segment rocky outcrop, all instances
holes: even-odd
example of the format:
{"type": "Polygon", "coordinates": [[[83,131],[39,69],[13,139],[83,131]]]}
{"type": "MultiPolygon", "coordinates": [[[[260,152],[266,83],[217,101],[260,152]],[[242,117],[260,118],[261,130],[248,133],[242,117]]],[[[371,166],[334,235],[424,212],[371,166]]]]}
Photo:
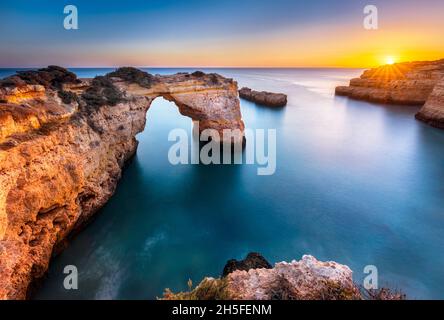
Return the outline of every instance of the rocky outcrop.
{"type": "Polygon", "coordinates": [[[216,74],[184,73],[168,76],[156,76],[131,68],[122,68],[106,76],[80,80],[75,75],[60,67],[50,67],[37,71],[21,73],[0,81],[0,299],[22,299],[26,297],[30,282],[44,275],[54,249],[61,246],[69,234],[83,225],[113,194],[120,178],[124,164],[136,152],[137,146],[136,134],[144,130],[147,110],[154,99],[160,96],[176,103],[181,113],[199,122],[199,130],[214,129],[221,133],[221,142],[242,142],[244,126],[241,116],[236,82],[216,74]],[[225,140],[224,129],[235,129],[239,134],[225,140]]]}
{"type": "Polygon", "coordinates": [[[424,106],[416,115],[417,119],[425,122],[432,126],[439,128],[444,129],[444,77],[434,88],[431,94],[428,98],[424,106]]]}
{"type": "Polygon", "coordinates": [[[310,256],[305,256],[299,261],[277,263],[272,269],[263,268],[246,270],[237,270],[220,279],[206,278],[193,290],[189,292],[175,294],[167,289],[164,295],[164,299],[177,300],[212,299],[235,300],[346,300],[361,299],[360,293],[352,279],[352,272],[347,266],[332,262],[321,262],[310,256]]]}
{"type": "Polygon", "coordinates": [[[249,101],[262,105],[273,107],[282,107],[286,106],[287,102],[287,95],[280,93],[274,93],[262,91],[262,92],[255,91],[249,88],[245,87],[238,91],[240,97],[249,101]]]}
{"type": "Polygon", "coordinates": [[[224,277],[233,272],[239,270],[248,271],[252,269],[271,269],[272,267],[268,261],[264,257],[258,253],[249,253],[247,257],[243,260],[239,261],[234,259],[228,261],[225,266],[223,270],[222,275],[224,277]]]}
{"type": "Polygon", "coordinates": [[[444,72],[444,58],[443,60],[424,62],[411,62],[388,65],[365,71],[361,77],[356,79],[352,79],[349,86],[341,86],[336,88],[336,94],[356,99],[382,103],[413,105],[425,105],[417,115],[417,119],[421,120],[436,127],[444,128],[444,108],[443,88],[444,72]]]}
{"type": "Polygon", "coordinates": [[[266,260],[258,254],[250,254],[244,261],[252,262],[243,269],[236,269],[221,278],[206,278],[195,288],[187,292],[174,293],[169,289],[165,290],[163,299],[168,300],[364,300],[402,300],[406,298],[404,294],[384,288],[376,290],[365,290],[354,283],[352,277],[352,270],[348,267],[335,262],[321,262],[312,256],[306,255],[299,261],[277,263],[270,269],[266,263],[263,267],[249,268],[259,261],[260,266],[266,260]]]}
{"type": "Polygon", "coordinates": [[[359,297],[359,291],[355,286],[352,279],[352,272],[347,266],[339,264],[335,262],[321,262],[310,256],[303,256],[300,261],[285,262],[277,263],[273,269],[258,269],[247,271],[235,271],[228,276],[229,288],[229,292],[238,299],[245,300],[296,300],[355,299],[359,297]]]}

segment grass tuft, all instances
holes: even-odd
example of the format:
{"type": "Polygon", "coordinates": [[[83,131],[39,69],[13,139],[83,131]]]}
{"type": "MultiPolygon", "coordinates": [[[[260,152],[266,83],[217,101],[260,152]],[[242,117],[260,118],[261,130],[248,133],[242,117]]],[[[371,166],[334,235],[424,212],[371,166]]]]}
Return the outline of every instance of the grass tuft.
{"type": "Polygon", "coordinates": [[[225,278],[221,279],[205,278],[196,288],[190,291],[186,292],[173,293],[169,288],[165,289],[162,300],[231,300],[232,298],[228,292],[227,287],[228,282],[225,278]]]}

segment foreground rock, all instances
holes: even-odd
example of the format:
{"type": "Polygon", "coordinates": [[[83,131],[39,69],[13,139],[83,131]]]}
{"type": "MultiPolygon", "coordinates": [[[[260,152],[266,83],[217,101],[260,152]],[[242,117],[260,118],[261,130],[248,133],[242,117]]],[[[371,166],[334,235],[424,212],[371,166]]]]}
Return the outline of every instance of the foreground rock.
{"type": "Polygon", "coordinates": [[[248,271],[252,269],[271,269],[272,267],[268,261],[264,257],[258,253],[249,253],[247,257],[244,260],[238,261],[234,259],[228,261],[226,264],[222,273],[223,278],[224,277],[233,272],[237,270],[248,271]]]}
{"type": "Polygon", "coordinates": [[[236,270],[219,279],[206,278],[193,290],[189,292],[174,293],[167,288],[162,299],[171,300],[353,300],[370,299],[393,300],[405,299],[405,295],[394,293],[387,289],[376,290],[375,292],[361,291],[352,279],[352,272],[349,267],[333,262],[321,262],[311,256],[305,255],[300,261],[284,262],[275,264],[274,268],[260,268],[245,270],[236,270]]]}
{"type": "Polygon", "coordinates": [[[249,88],[245,87],[238,91],[240,97],[249,101],[259,104],[272,107],[282,107],[286,106],[287,102],[287,95],[280,93],[274,93],[262,91],[262,92],[255,91],[249,88]]]}
{"type": "Polygon", "coordinates": [[[443,88],[444,74],[444,58],[443,60],[424,62],[411,62],[385,66],[365,71],[361,77],[356,79],[352,79],[349,86],[341,86],[336,88],[336,94],[356,99],[382,103],[413,105],[421,105],[425,104],[416,117],[418,119],[438,128],[444,128],[444,92],[443,88]]]}
{"type": "Polygon", "coordinates": [[[346,266],[333,262],[321,262],[310,256],[304,256],[302,260],[289,263],[284,262],[278,263],[271,269],[261,268],[246,270],[235,270],[222,279],[205,278],[193,291],[175,294],[168,290],[164,293],[164,298],[170,300],[216,300],[220,299],[225,300],[318,300],[323,299],[339,300],[360,299],[360,294],[352,279],[352,271],[346,266]]]}
{"type": "MultiPolygon", "coordinates": [[[[242,142],[244,126],[241,116],[236,82],[214,74],[193,73],[168,76],[154,76],[133,68],[123,68],[106,76],[93,79],[79,80],[73,73],[56,66],[40,70],[24,72],[0,81],[0,299],[25,299],[30,283],[44,275],[54,250],[62,245],[71,232],[82,227],[98,209],[102,207],[114,193],[125,163],[136,152],[137,146],[136,134],[144,130],[147,111],[155,98],[161,96],[176,103],[181,113],[199,122],[201,131],[207,128],[215,129],[222,133],[224,129],[236,129],[240,134],[234,138],[242,142]]],[[[224,142],[234,142],[231,136],[228,141],[221,135],[224,142]]]]}

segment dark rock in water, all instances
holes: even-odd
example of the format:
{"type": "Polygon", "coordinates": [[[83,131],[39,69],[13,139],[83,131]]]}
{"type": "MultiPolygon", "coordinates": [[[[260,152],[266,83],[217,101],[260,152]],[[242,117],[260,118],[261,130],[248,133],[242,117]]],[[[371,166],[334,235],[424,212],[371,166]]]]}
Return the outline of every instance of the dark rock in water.
{"type": "Polygon", "coordinates": [[[268,261],[264,257],[258,253],[249,253],[247,257],[243,260],[239,261],[234,259],[228,261],[223,270],[222,277],[226,277],[229,274],[237,270],[245,271],[249,271],[251,269],[272,269],[272,267],[268,261]]]}
{"type": "Polygon", "coordinates": [[[262,91],[262,92],[255,91],[249,88],[243,87],[239,92],[239,96],[244,99],[263,105],[273,107],[281,107],[286,106],[287,102],[287,95],[280,93],[274,93],[262,91]]]}

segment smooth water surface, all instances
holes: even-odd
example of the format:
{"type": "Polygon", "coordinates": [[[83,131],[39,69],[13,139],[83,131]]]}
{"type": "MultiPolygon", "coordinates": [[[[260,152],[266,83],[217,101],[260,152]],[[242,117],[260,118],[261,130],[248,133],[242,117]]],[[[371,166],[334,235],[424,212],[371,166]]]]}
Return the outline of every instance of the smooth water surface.
{"type": "MultiPolygon", "coordinates": [[[[219,276],[227,259],[242,258],[250,251],[260,252],[272,262],[300,259],[303,254],[311,254],[321,260],[333,260],[350,266],[354,271],[355,281],[362,282],[364,266],[372,264],[378,267],[381,284],[401,289],[412,299],[444,298],[444,133],[413,119],[419,107],[387,106],[334,97],[334,87],[360,74],[362,70],[350,69],[224,69],[211,70],[236,79],[240,86],[249,86],[255,89],[288,93],[289,101],[287,108],[274,110],[241,100],[243,117],[248,128],[277,129],[277,172],[272,176],[258,176],[255,165],[208,166],[200,165],[170,165],[167,156],[169,147],[168,134],[173,128],[183,128],[191,132],[191,121],[179,114],[175,105],[160,98],[156,99],[148,113],[147,128],[138,137],[140,143],[137,155],[125,171],[115,195],[90,225],[74,239],[68,248],[52,262],[47,279],[34,298],[79,299],[155,299],[168,287],[175,291],[186,289],[189,277],[196,283],[205,276],[219,276]],[[79,270],[79,291],[68,291],[63,288],[63,267],[74,264],[79,270]]],[[[110,71],[102,69],[72,69],[81,77],[95,76],[110,71]]],[[[152,73],[166,74],[185,70],[151,69],[152,73]]]]}

